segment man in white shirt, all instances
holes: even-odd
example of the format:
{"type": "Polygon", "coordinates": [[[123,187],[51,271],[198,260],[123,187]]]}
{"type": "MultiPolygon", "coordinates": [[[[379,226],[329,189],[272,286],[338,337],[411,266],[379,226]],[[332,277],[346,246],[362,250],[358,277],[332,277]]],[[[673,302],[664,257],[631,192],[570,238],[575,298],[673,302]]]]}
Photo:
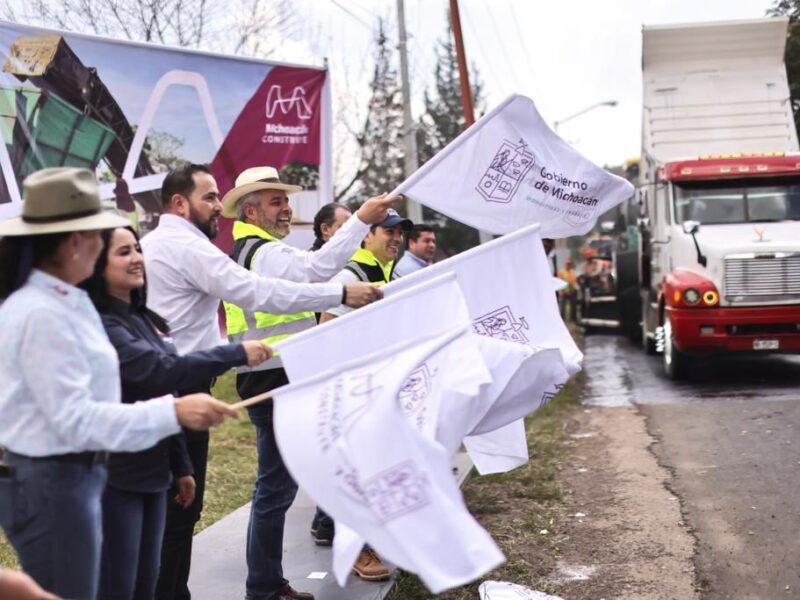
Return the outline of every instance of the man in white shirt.
{"type": "MultiPolygon", "coordinates": [[[[328,281],[343,268],[373,224],[382,221],[393,201],[385,194],[368,200],[315,252],[300,250],[281,242],[290,232],[292,216],[289,194],[302,190],[299,186],[281,183],[277,170],[271,167],[255,167],[244,171],[236,180],[236,186],[223,197],[223,216],[237,219],[233,227],[234,247],[231,256],[240,265],[262,276],[278,277],[297,282],[328,281]]],[[[297,486],[284,464],[275,440],[272,402],[268,401],[248,408],[250,417],[256,428],[259,465],[248,528],[246,597],[261,600],[313,600],[313,595],[294,591],[283,577],[282,563],[285,516],[297,493],[297,486]]],[[[231,340],[259,339],[270,345],[317,324],[312,307],[294,314],[247,311],[230,303],[225,304],[228,334],[231,340]]],[[[245,399],[289,383],[279,355],[257,367],[237,369],[237,391],[245,399]]]]}
{"type": "MultiPolygon", "coordinates": [[[[222,210],[217,184],[206,166],[189,164],[168,174],[160,192],[164,211],[157,228],[142,239],[148,286],[148,306],[167,319],[178,351],[182,354],[212,347],[222,342],[217,316],[220,300],[227,300],[252,310],[268,310],[283,313],[304,309],[321,310],[337,305],[344,299],[350,305],[361,306],[379,298],[382,294],[364,285],[356,287],[334,283],[297,283],[261,277],[239,266],[210,242],[218,230],[217,222],[222,210]]],[[[188,586],[193,530],[202,509],[209,434],[187,433],[187,446],[195,469],[196,489],[195,502],[186,510],[173,503],[169,505],[162,552],[161,568],[156,594],[158,600],[187,600],[191,598],[188,586]]]]}
{"type": "Polygon", "coordinates": [[[401,277],[431,265],[436,252],[436,236],[433,227],[425,224],[415,224],[406,239],[406,248],[405,252],[394,268],[394,272],[397,277],[401,277]]]}

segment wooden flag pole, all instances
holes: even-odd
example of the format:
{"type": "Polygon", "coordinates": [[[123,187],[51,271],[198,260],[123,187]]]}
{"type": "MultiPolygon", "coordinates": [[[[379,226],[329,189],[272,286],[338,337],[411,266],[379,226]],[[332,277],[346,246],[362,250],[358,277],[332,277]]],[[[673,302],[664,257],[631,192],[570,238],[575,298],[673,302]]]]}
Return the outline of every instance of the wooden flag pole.
{"type": "Polygon", "coordinates": [[[272,390],[264,393],[254,396],[231,405],[232,408],[237,409],[245,408],[259,403],[272,398],[272,390]]]}

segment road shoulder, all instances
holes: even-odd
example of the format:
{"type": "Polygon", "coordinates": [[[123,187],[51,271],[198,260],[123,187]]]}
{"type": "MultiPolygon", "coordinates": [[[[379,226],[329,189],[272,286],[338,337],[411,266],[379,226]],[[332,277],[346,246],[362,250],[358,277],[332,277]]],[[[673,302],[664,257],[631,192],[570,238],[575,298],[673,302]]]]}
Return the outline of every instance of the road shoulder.
{"type": "Polygon", "coordinates": [[[569,599],[588,598],[685,599],[700,598],[696,589],[693,561],[694,539],[682,519],[679,500],[668,489],[670,473],[658,464],[650,449],[653,439],[648,435],[644,418],[635,407],[601,408],[578,408],[565,422],[568,434],[561,478],[566,494],[563,517],[558,530],[559,561],[553,577],[553,591],[569,599]]]}

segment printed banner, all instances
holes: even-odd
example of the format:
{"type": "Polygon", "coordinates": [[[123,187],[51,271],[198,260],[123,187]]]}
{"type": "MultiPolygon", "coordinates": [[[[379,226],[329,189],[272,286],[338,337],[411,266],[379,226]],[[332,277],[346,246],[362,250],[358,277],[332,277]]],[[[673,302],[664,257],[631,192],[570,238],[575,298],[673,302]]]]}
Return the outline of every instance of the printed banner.
{"type": "Polygon", "coordinates": [[[319,206],[329,201],[331,186],[326,130],[329,108],[326,69],[277,65],[266,62],[95,37],[0,22],[0,130],[4,138],[0,148],[0,220],[20,214],[21,183],[28,174],[43,167],[74,166],[95,170],[101,185],[101,195],[128,212],[134,210],[134,199],[145,211],[139,223],[144,232],[151,229],[161,208],[159,189],[169,169],[186,162],[209,164],[223,195],[241,170],[257,165],[270,165],[282,170],[282,178],[307,189],[296,196],[295,215],[310,222],[319,206]]]}
{"type": "Polygon", "coordinates": [[[541,237],[558,238],[588,233],[600,215],[632,195],[634,190],[630,183],[596,166],[551,131],[539,114],[532,100],[521,95],[512,95],[460,135],[391,193],[404,195],[461,222],[493,234],[505,234],[530,224],[541,223],[541,237]]]}

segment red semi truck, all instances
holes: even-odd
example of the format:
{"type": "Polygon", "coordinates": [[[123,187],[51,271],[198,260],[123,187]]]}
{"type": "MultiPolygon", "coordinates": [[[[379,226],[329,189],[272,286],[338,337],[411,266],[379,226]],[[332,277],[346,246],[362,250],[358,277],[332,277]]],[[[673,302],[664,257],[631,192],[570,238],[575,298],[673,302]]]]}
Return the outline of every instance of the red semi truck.
{"type": "Polygon", "coordinates": [[[747,21],[643,28],[643,149],[637,195],[641,213],[638,221],[639,293],[641,310],[620,310],[626,320],[639,319],[646,350],[661,353],[667,377],[683,378],[692,356],[736,352],[800,352],[800,157],[783,58],[787,25],[785,17],[747,21]]]}

